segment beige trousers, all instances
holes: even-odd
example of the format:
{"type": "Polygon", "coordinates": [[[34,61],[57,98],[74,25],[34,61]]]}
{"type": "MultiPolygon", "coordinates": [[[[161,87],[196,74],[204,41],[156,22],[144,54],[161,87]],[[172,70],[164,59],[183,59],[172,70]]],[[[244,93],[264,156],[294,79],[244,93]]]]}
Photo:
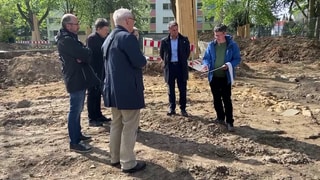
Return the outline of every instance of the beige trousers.
{"type": "Polygon", "coordinates": [[[136,110],[120,110],[116,108],[112,107],[111,109],[112,113],[112,118],[110,132],[110,144],[109,144],[111,159],[111,163],[120,162],[122,169],[130,169],[136,166],[137,163],[134,151],[135,141],[136,143],[137,132],[139,124],[140,114],[140,109],[136,110]]]}

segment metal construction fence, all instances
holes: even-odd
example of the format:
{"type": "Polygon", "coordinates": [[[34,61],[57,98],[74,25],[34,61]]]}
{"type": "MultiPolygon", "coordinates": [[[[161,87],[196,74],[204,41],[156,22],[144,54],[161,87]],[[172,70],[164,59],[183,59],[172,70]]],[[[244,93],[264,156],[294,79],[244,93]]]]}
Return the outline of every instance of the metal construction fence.
{"type": "Polygon", "coordinates": [[[314,22],[313,26],[311,26],[309,22],[305,20],[295,21],[285,21],[287,20],[278,21],[272,26],[258,26],[256,25],[251,27],[250,34],[252,36],[259,37],[280,36],[298,36],[307,37],[320,40],[319,39],[320,29],[320,20],[318,16],[310,21],[314,22]]]}
{"type": "Polygon", "coordinates": [[[39,48],[41,49],[52,48],[54,47],[54,43],[53,43],[49,41],[42,40],[38,41],[18,41],[14,42],[17,44],[21,44],[25,45],[30,48],[39,48]]]}

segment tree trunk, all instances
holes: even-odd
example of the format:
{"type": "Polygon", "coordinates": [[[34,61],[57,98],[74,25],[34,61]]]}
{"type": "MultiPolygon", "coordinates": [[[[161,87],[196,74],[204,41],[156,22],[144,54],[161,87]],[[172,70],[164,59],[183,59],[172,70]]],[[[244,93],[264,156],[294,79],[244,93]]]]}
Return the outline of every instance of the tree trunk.
{"type": "Polygon", "coordinates": [[[34,30],[33,28],[32,32],[32,40],[31,38],[32,42],[32,47],[38,47],[39,44],[37,43],[41,40],[40,36],[40,32],[39,29],[38,20],[35,14],[33,14],[33,20],[32,18],[34,30]]]}
{"type": "Polygon", "coordinates": [[[245,37],[244,36],[244,30],[243,26],[238,26],[237,29],[237,36],[241,38],[245,37]]]}
{"type": "Polygon", "coordinates": [[[308,37],[310,38],[314,38],[315,36],[315,26],[316,22],[315,11],[316,10],[315,5],[315,0],[309,0],[309,6],[308,10],[309,14],[308,19],[308,30],[309,28],[308,37]]]}
{"type": "Polygon", "coordinates": [[[319,38],[320,36],[319,37],[320,31],[320,17],[317,17],[316,25],[315,30],[316,28],[315,36],[318,41],[320,40],[319,38]]]}
{"type": "Polygon", "coordinates": [[[244,36],[244,38],[250,38],[250,24],[246,24],[244,27],[245,31],[244,36]]]}

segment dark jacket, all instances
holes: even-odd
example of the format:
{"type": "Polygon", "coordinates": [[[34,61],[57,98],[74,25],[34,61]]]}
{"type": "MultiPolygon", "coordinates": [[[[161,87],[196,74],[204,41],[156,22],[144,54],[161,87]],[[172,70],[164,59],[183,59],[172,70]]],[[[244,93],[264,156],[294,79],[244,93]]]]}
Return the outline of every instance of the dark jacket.
{"type": "MultiPolygon", "coordinates": [[[[182,70],[182,74],[183,80],[187,81],[188,79],[188,61],[187,63],[190,53],[190,43],[187,37],[183,36],[179,33],[178,38],[178,61],[180,66],[182,70]]],[[[168,82],[169,76],[169,64],[171,60],[171,44],[170,35],[169,35],[161,40],[160,52],[160,56],[164,62],[164,74],[165,82],[169,83],[168,82]]]]}
{"type": "Polygon", "coordinates": [[[92,53],[90,49],[86,48],[78,39],[77,35],[68,31],[64,29],[61,29],[56,37],[57,45],[60,59],[62,63],[62,68],[63,76],[67,91],[70,93],[86,89],[97,85],[101,82],[94,73],[92,67],[89,65],[91,56],[92,53]]]}
{"type": "Polygon", "coordinates": [[[146,64],[147,62],[140,49],[139,48],[139,44],[136,37],[130,33],[124,28],[120,26],[116,26],[115,28],[108,36],[102,47],[104,55],[106,58],[104,65],[106,75],[104,83],[104,94],[103,92],[105,107],[115,107],[119,109],[124,109],[128,110],[132,109],[140,109],[145,107],[144,94],[144,89],[143,80],[142,69],[146,64]],[[108,53],[106,56],[106,52],[109,47],[108,53]]]}
{"type": "Polygon", "coordinates": [[[92,59],[90,63],[91,66],[95,72],[98,77],[102,80],[104,79],[104,73],[103,60],[103,56],[102,52],[101,47],[106,38],[102,38],[96,31],[95,33],[93,33],[88,36],[86,44],[88,48],[92,50],[92,59]]]}
{"type": "MultiPolygon", "coordinates": [[[[240,50],[237,44],[233,41],[231,36],[230,35],[226,35],[226,40],[227,46],[224,63],[230,62],[233,68],[233,76],[235,76],[235,68],[240,62],[241,61],[240,50]]],[[[203,65],[207,65],[209,69],[209,71],[212,71],[214,68],[216,58],[216,54],[215,47],[217,44],[216,40],[214,40],[209,43],[204,55],[203,60],[203,65]]],[[[208,78],[209,82],[211,82],[213,77],[214,72],[209,72],[208,74],[208,78]]],[[[229,75],[228,71],[225,71],[226,74],[228,79],[228,83],[231,83],[230,74],[229,75]]]]}

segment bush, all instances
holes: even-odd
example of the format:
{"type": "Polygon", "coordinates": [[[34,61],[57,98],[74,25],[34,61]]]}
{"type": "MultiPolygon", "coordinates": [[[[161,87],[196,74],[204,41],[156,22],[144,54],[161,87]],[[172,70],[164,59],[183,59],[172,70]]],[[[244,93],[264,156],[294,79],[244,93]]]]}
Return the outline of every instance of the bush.
{"type": "Polygon", "coordinates": [[[0,31],[0,42],[13,43],[15,42],[15,36],[13,32],[13,29],[11,28],[1,28],[0,31]]]}

